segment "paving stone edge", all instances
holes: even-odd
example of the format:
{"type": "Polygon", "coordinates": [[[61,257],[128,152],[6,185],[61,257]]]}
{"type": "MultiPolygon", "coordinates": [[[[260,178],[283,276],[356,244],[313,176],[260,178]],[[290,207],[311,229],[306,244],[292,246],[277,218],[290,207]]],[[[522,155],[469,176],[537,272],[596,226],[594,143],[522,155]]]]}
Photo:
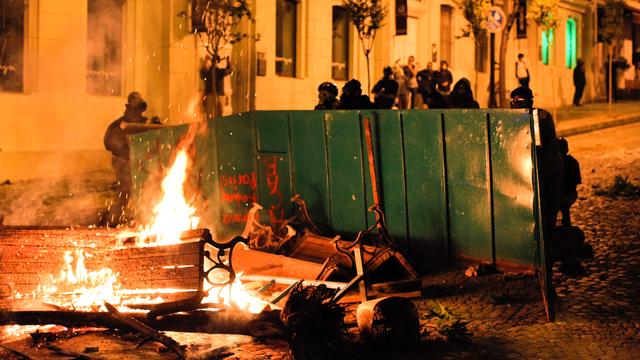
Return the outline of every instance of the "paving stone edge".
{"type": "Polygon", "coordinates": [[[562,137],[566,137],[590,132],[618,126],[626,125],[638,122],[640,122],[640,114],[635,114],[633,115],[627,116],[607,121],[605,121],[587,125],[577,126],[570,128],[557,131],[557,136],[562,137]]]}

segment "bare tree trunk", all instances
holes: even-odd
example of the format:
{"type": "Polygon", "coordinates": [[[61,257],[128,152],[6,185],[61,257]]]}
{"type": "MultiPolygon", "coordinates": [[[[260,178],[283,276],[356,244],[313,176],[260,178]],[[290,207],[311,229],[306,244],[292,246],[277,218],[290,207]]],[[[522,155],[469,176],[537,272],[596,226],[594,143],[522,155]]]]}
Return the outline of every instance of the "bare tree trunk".
{"type": "MultiPolygon", "coordinates": [[[[218,114],[218,100],[217,83],[218,81],[216,72],[217,72],[218,67],[218,63],[217,59],[214,59],[213,64],[211,71],[212,81],[212,91],[211,95],[213,98],[213,104],[214,104],[211,116],[212,116],[213,119],[217,118],[220,114],[218,114]]],[[[209,120],[211,119],[206,119],[209,120]]]]}
{"type": "MultiPolygon", "coordinates": [[[[520,10],[520,2],[515,2],[513,12],[509,14],[505,27],[502,31],[499,56],[499,84],[498,88],[499,94],[499,107],[505,107],[509,103],[506,94],[506,56],[510,31],[517,17],[520,10]]],[[[508,13],[509,1],[504,3],[505,14],[508,13]]]]}
{"type": "Polygon", "coordinates": [[[370,54],[369,52],[365,52],[366,63],[367,71],[367,87],[366,92],[367,96],[370,96],[370,88],[371,90],[370,83],[370,57],[369,59],[370,54]]]}

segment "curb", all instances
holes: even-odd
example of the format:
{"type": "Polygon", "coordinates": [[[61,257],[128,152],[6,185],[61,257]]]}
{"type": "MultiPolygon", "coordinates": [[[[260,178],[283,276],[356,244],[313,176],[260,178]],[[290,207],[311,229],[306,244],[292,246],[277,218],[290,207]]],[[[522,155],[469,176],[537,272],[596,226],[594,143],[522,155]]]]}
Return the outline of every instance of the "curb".
{"type": "Polygon", "coordinates": [[[632,115],[613,120],[601,122],[593,124],[574,127],[557,131],[557,137],[565,137],[577,135],[617,126],[627,125],[633,123],[640,122],[640,113],[632,115]]]}

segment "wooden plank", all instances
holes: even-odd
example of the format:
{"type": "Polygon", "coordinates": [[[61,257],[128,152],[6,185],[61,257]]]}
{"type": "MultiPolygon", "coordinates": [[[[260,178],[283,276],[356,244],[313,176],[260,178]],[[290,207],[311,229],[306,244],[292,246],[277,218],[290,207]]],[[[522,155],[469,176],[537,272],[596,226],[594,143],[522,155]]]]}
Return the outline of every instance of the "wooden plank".
{"type": "Polygon", "coordinates": [[[236,272],[241,272],[248,275],[271,275],[304,279],[315,279],[319,274],[322,268],[322,265],[278,255],[237,247],[233,254],[233,265],[236,272]]]}
{"type": "Polygon", "coordinates": [[[129,268],[140,268],[152,266],[179,265],[195,265],[202,264],[203,258],[201,254],[197,254],[179,254],[171,256],[155,257],[127,258],[121,258],[113,260],[109,259],[99,259],[86,261],[87,266],[95,264],[95,266],[100,265],[107,266],[111,268],[125,271],[129,268]]]}
{"type": "Polygon", "coordinates": [[[132,258],[156,256],[160,256],[190,253],[197,253],[201,252],[202,244],[196,241],[197,242],[187,242],[179,244],[162,246],[148,247],[135,247],[118,249],[113,251],[110,251],[108,255],[112,257],[121,258],[132,258]]]}
{"type": "Polygon", "coordinates": [[[186,289],[198,289],[200,281],[200,277],[196,277],[194,278],[168,279],[135,280],[131,279],[132,280],[121,281],[122,289],[154,289],[163,288],[186,289]]]}
{"type": "Polygon", "coordinates": [[[200,273],[200,268],[194,267],[187,268],[166,269],[158,268],[148,268],[119,274],[118,279],[120,281],[128,281],[136,279],[140,280],[155,279],[169,279],[173,278],[177,279],[198,277],[200,273]]]}

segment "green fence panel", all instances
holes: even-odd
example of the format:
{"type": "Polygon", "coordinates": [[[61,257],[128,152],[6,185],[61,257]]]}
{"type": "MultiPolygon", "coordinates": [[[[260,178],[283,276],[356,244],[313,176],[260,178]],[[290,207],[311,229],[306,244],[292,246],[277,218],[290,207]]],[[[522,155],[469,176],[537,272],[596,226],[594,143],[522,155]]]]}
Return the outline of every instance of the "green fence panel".
{"type": "Polygon", "coordinates": [[[324,113],[317,111],[313,112],[293,112],[289,118],[291,156],[291,174],[293,190],[291,195],[298,194],[306,201],[310,216],[316,225],[326,231],[331,231],[331,208],[329,186],[329,174],[328,170],[326,132],[324,120],[324,113]]]}
{"type": "Polygon", "coordinates": [[[408,111],[403,114],[403,125],[407,199],[407,216],[410,256],[420,262],[425,262],[431,259],[444,259],[448,256],[447,235],[447,211],[445,191],[443,145],[441,113],[434,111],[408,111]]]}
{"type": "Polygon", "coordinates": [[[488,137],[486,113],[482,111],[451,110],[444,112],[445,122],[445,151],[447,192],[449,203],[449,221],[452,255],[457,257],[464,256],[488,260],[492,260],[492,237],[490,196],[489,185],[490,181],[488,151],[488,137]]]}
{"type": "MultiPolygon", "coordinates": [[[[407,253],[408,249],[406,196],[402,123],[401,112],[386,110],[374,111],[361,111],[361,120],[368,116],[371,125],[372,139],[380,199],[385,215],[386,223],[389,234],[396,242],[403,253],[407,253]]],[[[362,144],[363,144],[364,164],[365,188],[367,194],[366,201],[367,206],[373,205],[372,190],[369,171],[366,142],[363,135],[362,144]]],[[[369,226],[375,223],[375,217],[370,213],[367,218],[369,226]]]]}
{"type": "Polygon", "coordinates": [[[258,151],[263,152],[272,152],[287,153],[289,150],[289,128],[288,123],[289,113],[284,111],[261,111],[255,113],[256,120],[256,126],[258,141],[258,151]]]}
{"type": "Polygon", "coordinates": [[[325,120],[328,154],[331,214],[333,230],[341,232],[348,236],[353,235],[366,227],[367,207],[365,203],[363,171],[363,156],[361,146],[361,132],[358,112],[352,111],[335,111],[337,112],[326,113],[325,120]]]}
{"type": "Polygon", "coordinates": [[[525,264],[534,264],[536,257],[535,220],[533,178],[532,174],[533,168],[530,123],[530,116],[522,112],[502,112],[490,114],[491,157],[492,161],[495,241],[495,256],[498,261],[505,260],[525,264]]]}
{"type": "MultiPolygon", "coordinates": [[[[311,217],[325,234],[337,233],[349,238],[375,221],[367,209],[373,203],[363,120],[367,116],[371,122],[375,162],[381,200],[390,234],[409,257],[419,263],[460,255],[485,260],[509,261],[527,265],[535,265],[539,239],[535,206],[536,192],[530,115],[517,111],[447,110],[409,111],[263,111],[240,114],[209,121],[196,138],[191,150],[195,157],[185,188],[189,200],[193,199],[203,226],[213,228],[219,238],[228,238],[242,232],[248,211],[254,201],[264,206],[262,221],[276,223],[291,216],[294,209],[289,199],[299,193],[307,203],[311,217]]],[[[159,186],[177,143],[187,130],[188,124],[134,135],[130,137],[135,204],[148,215],[161,194],[159,186]],[[143,184],[151,190],[141,191],[143,184]]]]}
{"type": "Polygon", "coordinates": [[[221,227],[216,231],[222,239],[242,233],[247,219],[247,214],[253,203],[258,201],[257,195],[258,179],[256,168],[256,148],[255,131],[253,117],[256,113],[247,113],[243,114],[220,118],[215,120],[217,139],[218,174],[220,187],[220,200],[219,204],[221,216],[220,221],[221,227]]]}

